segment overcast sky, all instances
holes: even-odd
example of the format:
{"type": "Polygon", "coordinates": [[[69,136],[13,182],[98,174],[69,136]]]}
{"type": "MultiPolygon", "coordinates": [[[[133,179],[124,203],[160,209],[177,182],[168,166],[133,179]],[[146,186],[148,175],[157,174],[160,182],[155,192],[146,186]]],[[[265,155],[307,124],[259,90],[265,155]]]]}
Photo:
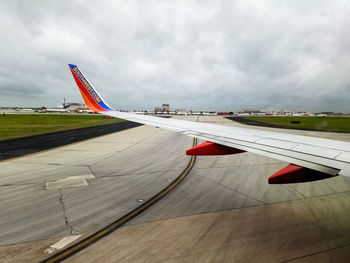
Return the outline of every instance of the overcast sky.
{"type": "Polygon", "coordinates": [[[320,111],[350,112],[350,1],[295,0],[261,1],[129,1],[0,1],[0,106],[56,106],[62,103],[64,96],[68,102],[83,102],[68,68],[67,63],[76,64],[110,105],[118,109],[151,109],[163,103],[169,103],[171,108],[235,110],[245,108],[276,109],[294,109],[320,111]]]}

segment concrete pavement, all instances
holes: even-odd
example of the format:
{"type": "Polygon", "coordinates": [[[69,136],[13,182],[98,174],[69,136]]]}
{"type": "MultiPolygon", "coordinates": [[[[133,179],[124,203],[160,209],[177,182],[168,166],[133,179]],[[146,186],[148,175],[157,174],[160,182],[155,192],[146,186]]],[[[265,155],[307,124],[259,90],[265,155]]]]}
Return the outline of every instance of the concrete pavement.
{"type": "MultiPolygon", "coordinates": [[[[337,258],[339,262],[346,262],[350,252],[350,178],[341,177],[305,184],[277,185],[267,185],[267,177],[287,165],[283,162],[249,153],[229,156],[198,157],[196,164],[186,181],[161,201],[128,224],[96,244],[68,259],[67,262],[117,262],[258,262],[308,261],[312,261],[322,253],[324,257],[337,258]]],[[[223,124],[234,125],[219,117],[200,117],[204,120],[223,124]]],[[[340,136],[349,141],[350,135],[322,133],[322,137],[340,136]]],[[[298,134],[309,133],[303,131],[298,134]]]]}
{"type": "MultiPolygon", "coordinates": [[[[284,167],[286,163],[249,153],[227,156],[199,157],[191,173],[180,186],[158,203],[124,227],[67,260],[71,262],[181,262],[254,261],[279,262],[287,260],[305,260],[323,254],[341,259],[348,255],[350,240],[350,178],[339,177],[311,183],[288,185],[267,185],[267,177],[284,167]]],[[[192,139],[169,131],[143,126],[44,153],[0,163],[0,192],[4,198],[0,202],[0,256],[4,262],[30,261],[47,257],[42,250],[62,238],[74,234],[86,235],[104,226],[138,205],[137,199],[147,199],[166,185],[183,170],[189,159],[183,152],[192,145],[192,139]],[[93,175],[95,179],[86,179],[88,186],[46,190],[44,183],[78,175],[93,175]],[[25,251],[21,256],[17,251],[25,251]]],[[[201,117],[202,121],[217,122],[224,125],[240,125],[220,117],[201,117]]],[[[350,140],[350,134],[319,133],[325,137],[340,136],[344,140],[350,140]]],[[[289,131],[284,129],[280,131],[302,134],[310,131],[289,131]]]]}

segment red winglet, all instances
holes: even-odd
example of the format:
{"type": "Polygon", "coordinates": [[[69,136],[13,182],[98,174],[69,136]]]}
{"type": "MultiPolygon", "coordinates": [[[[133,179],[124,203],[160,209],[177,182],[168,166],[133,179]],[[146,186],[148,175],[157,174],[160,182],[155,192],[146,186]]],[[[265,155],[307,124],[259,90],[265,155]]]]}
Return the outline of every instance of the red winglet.
{"type": "Polygon", "coordinates": [[[245,152],[245,151],[230,147],[210,142],[208,142],[208,141],[189,149],[186,151],[186,155],[220,155],[235,154],[245,152]]]}
{"type": "Polygon", "coordinates": [[[279,184],[296,183],[307,182],[325,179],[333,176],[328,174],[327,174],[317,171],[303,167],[292,164],[290,164],[284,168],[271,176],[268,179],[268,183],[271,184],[279,184]]]}

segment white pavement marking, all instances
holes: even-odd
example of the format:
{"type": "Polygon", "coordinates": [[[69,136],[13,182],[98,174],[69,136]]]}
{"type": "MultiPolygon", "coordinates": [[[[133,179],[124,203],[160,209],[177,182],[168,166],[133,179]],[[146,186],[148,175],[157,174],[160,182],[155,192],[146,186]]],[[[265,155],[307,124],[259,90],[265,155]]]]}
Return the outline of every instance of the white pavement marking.
{"type": "Polygon", "coordinates": [[[92,174],[87,174],[89,175],[84,175],[70,176],[65,179],[71,178],[69,179],[95,179],[96,177],[92,174]]]}
{"type": "Polygon", "coordinates": [[[76,187],[87,186],[88,184],[86,180],[87,179],[93,179],[96,177],[92,174],[86,174],[88,175],[83,175],[71,176],[51,182],[47,182],[46,185],[46,189],[54,189],[72,187],[76,187]]]}
{"type": "Polygon", "coordinates": [[[51,182],[46,182],[46,188],[47,190],[52,189],[68,188],[75,187],[87,186],[88,184],[85,178],[81,177],[78,176],[78,178],[74,176],[70,177],[69,177],[62,179],[61,179],[51,182]],[[73,177],[75,178],[72,178],[73,177]]]}
{"type": "Polygon", "coordinates": [[[47,249],[44,251],[46,254],[50,254],[54,252],[55,251],[59,250],[71,243],[75,240],[81,236],[82,235],[72,235],[67,237],[66,237],[60,240],[52,245],[47,249]]]}

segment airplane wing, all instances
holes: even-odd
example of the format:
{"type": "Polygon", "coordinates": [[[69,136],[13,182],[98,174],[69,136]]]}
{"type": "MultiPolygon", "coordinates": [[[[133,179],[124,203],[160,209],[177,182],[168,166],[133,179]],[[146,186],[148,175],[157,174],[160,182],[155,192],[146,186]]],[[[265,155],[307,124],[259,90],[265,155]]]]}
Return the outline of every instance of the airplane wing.
{"type": "Polygon", "coordinates": [[[290,183],[303,182],[317,180],[339,175],[350,176],[350,143],[348,142],[281,133],[260,130],[248,128],[233,127],[168,118],[163,118],[145,115],[141,115],[117,111],[110,107],[86,78],[76,65],[69,64],[70,69],[86,104],[90,110],[106,115],[148,125],[166,129],[181,133],[185,135],[202,139],[207,141],[207,142],[188,150],[186,154],[193,155],[237,154],[246,151],[281,160],[291,164],[286,167],[269,178],[269,183],[290,183]]]}

